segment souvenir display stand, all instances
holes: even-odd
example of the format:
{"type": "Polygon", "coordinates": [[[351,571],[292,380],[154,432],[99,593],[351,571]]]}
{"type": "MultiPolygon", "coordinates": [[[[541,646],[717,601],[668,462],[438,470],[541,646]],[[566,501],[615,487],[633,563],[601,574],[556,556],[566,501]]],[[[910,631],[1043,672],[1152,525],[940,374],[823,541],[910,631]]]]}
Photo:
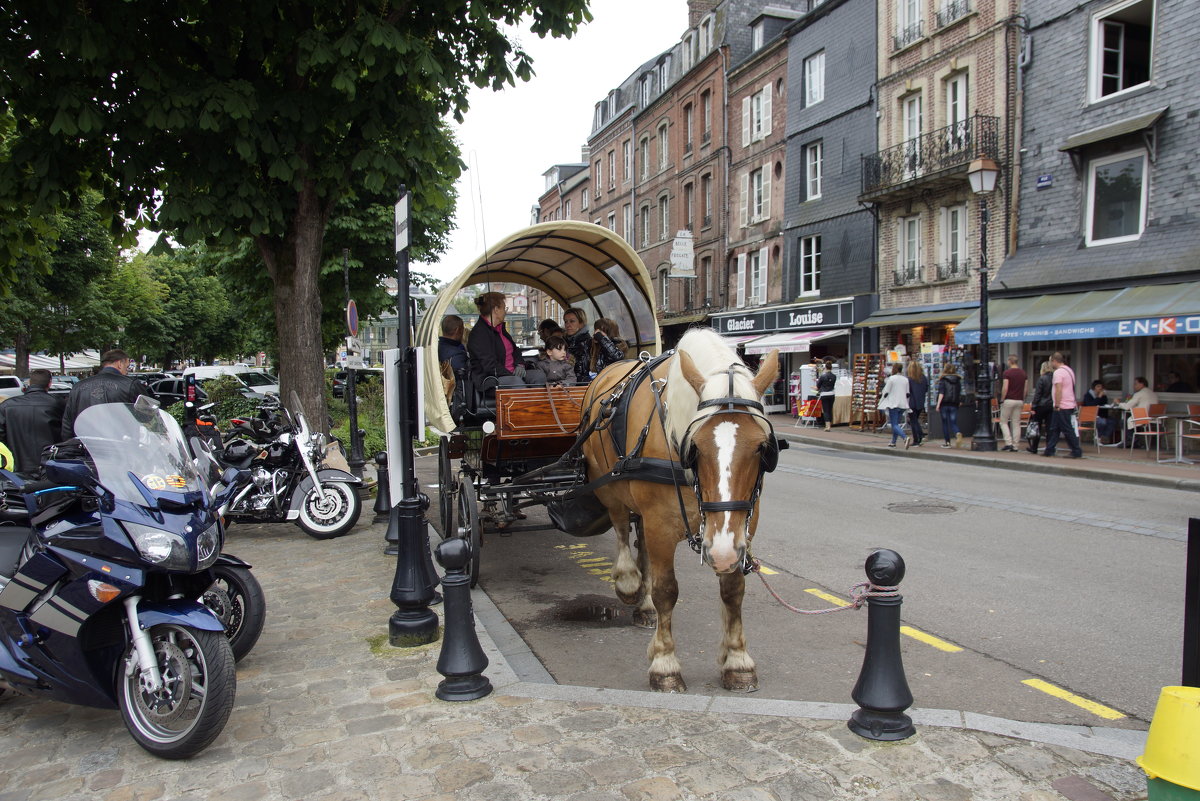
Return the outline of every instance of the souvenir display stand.
{"type": "Polygon", "coordinates": [[[877,410],[879,396],[885,377],[883,372],[886,362],[884,354],[871,354],[862,353],[854,355],[851,379],[850,427],[860,429],[877,427],[881,415],[877,410]]]}

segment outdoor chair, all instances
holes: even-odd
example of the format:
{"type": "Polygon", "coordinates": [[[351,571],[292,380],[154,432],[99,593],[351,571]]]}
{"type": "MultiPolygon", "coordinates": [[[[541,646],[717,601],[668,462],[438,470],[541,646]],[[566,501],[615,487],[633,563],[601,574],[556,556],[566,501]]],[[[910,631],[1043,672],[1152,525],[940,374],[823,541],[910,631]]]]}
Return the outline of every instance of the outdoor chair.
{"type": "Polygon", "coordinates": [[[1184,442],[1184,449],[1186,450],[1187,442],[1191,441],[1200,442],[1200,415],[1196,415],[1193,411],[1200,412],[1200,406],[1189,406],[1189,413],[1194,416],[1176,421],[1182,428],[1179,435],[1184,442]]]}
{"type": "Polygon", "coordinates": [[[1083,406],[1079,408],[1078,423],[1078,432],[1081,439],[1084,432],[1090,432],[1098,453],[1099,451],[1099,441],[1096,423],[1099,409],[1095,406],[1083,406]]]}
{"type": "Polygon", "coordinates": [[[1161,442],[1166,433],[1161,419],[1152,417],[1146,408],[1136,407],[1131,410],[1132,416],[1132,426],[1130,430],[1134,444],[1140,436],[1146,444],[1147,453],[1149,449],[1148,441],[1152,438],[1155,442],[1156,456],[1156,461],[1161,461],[1161,442]]]}
{"type": "Polygon", "coordinates": [[[804,401],[799,401],[797,408],[797,426],[816,426],[822,415],[820,400],[819,397],[804,401]]]}
{"type": "Polygon", "coordinates": [[[1151,404],[1148,408],[1148,413],[1151,418],[1158,418],[1164,416],[1167,412],[1167,404],[1151,404]]]}

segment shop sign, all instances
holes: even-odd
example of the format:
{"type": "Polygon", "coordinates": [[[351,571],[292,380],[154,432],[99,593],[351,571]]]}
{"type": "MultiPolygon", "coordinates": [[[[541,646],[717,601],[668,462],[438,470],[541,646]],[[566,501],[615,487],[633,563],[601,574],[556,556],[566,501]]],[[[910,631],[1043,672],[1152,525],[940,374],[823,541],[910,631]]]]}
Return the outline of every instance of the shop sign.
{"type": "MultiPolygon", "coordinates": [[[[1054,325],[1001,328],[989,328],[989,339],[990,343],[1007,342],[1129,337],[1136,336],[1166,336],[1192,334],[1200,334],[1200,315],[1142,318],[1108,321],[1070,323],[1054,325]]],[[[960,344],[979,344],[979,330],[967,330],[957,329],[955,333],[955,340],[960,344]]]]}
{"type": "Polygon", "coordinates": [[[694,252],[693,235],[689,230],[684,229],[677,232],[673,241],[670,257],[671,267],[667,277],[674,278],[696,278],[694,263],[694,252]]]}
{"type": "Polygon", "coordinates": [[[853,326],[853,302],[848,300],[833,303],[802,305],[731,315],[713,315],[713,326],[719,333],[730,334],[783,331],[800,331],[853,326]]]}

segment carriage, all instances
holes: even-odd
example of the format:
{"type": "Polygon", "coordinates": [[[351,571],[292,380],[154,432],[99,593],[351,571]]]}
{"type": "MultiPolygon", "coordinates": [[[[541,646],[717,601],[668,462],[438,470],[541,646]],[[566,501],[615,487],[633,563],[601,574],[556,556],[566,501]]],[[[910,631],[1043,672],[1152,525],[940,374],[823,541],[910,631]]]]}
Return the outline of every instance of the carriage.
{"type": "Polygon", "coordinates": [[[601,533],[609,527],[601,509],[579,503],[560,503],[583,482],[579,470],[568,461],[560,461],[575,443],[586,386],[476,387],[465,370],[454,376],[454,390],[448,399],[436,347],[444,314],[453,312],[452,301],[462,287],[483,283],[519,283],[539,290],[565,308],[581,306],[592,320],[603,316],[616,321],[632,352],[656,357],[661,351],[652,281],[640,258],[624,239],[604,227],[582,222],[564,221],[537,224],[511,235],[484,253],[439,294],[418,325],[413,344],[424,347],[425,417],[438,434],[439,523],[442,536],[459,536],[470,541],[472,557],[469,568],[472,587],[478,582],[482,541],[485,532],[539,530],[545,526],[519,522],[529,507],[548,506],[557,527],[571,526],[576,534],[601,533]]]}

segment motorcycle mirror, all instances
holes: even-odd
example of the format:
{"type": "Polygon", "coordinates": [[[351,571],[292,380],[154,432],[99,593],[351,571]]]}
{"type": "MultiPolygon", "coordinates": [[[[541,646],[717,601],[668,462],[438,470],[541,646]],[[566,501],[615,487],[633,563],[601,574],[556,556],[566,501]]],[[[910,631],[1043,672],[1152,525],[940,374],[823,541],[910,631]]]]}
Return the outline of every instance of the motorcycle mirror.
{"type": "Polygon", "coordinates": [[[146,395],[140,395],[134,403],[134,409],[143,414],[149,414],[160,408],[161,404],[158,400],[146,395]]]}

